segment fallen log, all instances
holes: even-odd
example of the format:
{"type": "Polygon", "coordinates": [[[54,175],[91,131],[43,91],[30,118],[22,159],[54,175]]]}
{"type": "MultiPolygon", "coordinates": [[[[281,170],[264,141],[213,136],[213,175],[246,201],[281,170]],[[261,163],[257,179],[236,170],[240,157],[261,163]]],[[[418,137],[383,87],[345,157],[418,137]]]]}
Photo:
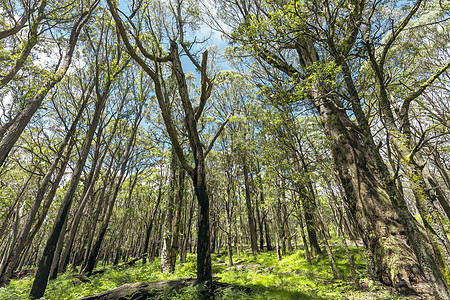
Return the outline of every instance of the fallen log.
{"type": "Polygon", "coordinates": [[[166,280],[155,282],[144,282],[128,284],[123,285],[115,289],[107,291],[95,295],[87,296],[77,300],[112,300],[119,299],[123,297],[127,297],[127,299],[137,300],[138,299],[147,299],[147,297],[151,297],[156,295],[161,291],[169,288],[177,290],[181,288],[190,285],[194,285],[197,280],[191,277],[184,278],[172,280],[166,280]]]}
{"type": "MultiPolygon", "coordinates": [[[[110,300],[123,299],[138,300],[151,298],[156,296],[163,291],[167,289],[172,289],[177,291],[184,287],[196,285],[197,279],[191,277],[182,278],[173,280],[166,280],[154,282],[144,282],[128,284],[123,285],[113,290],[105,291],[95,295],[87,296],[77,299],[80,300],[110,300]]],[[[251,292],[250,288],[236,286],[232,284],[217,282],[221,277],[213,277],[213,292],[216,292],[226,288],[234,288],[242,290],[249,293],[251,292]]]]}

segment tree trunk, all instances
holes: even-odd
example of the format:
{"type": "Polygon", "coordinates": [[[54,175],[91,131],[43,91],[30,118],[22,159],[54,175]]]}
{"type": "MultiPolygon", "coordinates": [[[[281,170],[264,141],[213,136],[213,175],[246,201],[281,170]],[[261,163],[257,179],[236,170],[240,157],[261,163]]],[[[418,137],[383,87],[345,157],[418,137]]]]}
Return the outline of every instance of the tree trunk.
{"type": "Polygon", "coordinates": [[[176,183],[176,155],[173,148],[171,152],[170,167],[170,173],[169,177],[167,202],[165,212],[165,216],[163,228],[163,235],[161,247],[161,261],[160,268],[161,272],[169,272],[171,273],[175,271],[175,264],[172,264],[172,247],[171,243],[174,232],[172,231],[174,210],[175,210],[174,200],[177,186],[176,183]]]}
{"type": "Polygon", "coordinates": [[[251,249],[254,256],[258,251],[257,238],[256,232],[255,221],[252,204],[251,203],[251,199],[250,184],[248,174],[247,155],[245,152],[243,155],[243,169],[244,179],[245,193],[245,197],[249,227],[251,249]]]}
{"type": "MultiPolygon", "coordinates": [[[[114,161],[112,158],[108,167],[100,194],[96,209],[93,215],[92,222],[92,227],[87,238],[87,241],[85,253],[83,260],[83,270],[87,265],[89,260],[89,256],[91,252],[91,247],[94,237],[97,225],[97,222],[102,211],[105,212],[108,206],[106,201],[103,200],[109,198],[109,193],[105,198],[105,194],[109,184],[111,185],[110,190],[112,190],[112,186],[117,174],[117,170],[113,170],[113,165],[114,161]],[[115,172],[110,182],[108,181],[110,177],[111,172],[115,172]]],[[[118,126],[120,118],[116,118],[111,133],[110,137],[106,143],[106,149],[104,149],[103,157],[107,155],[109,146],[111,143],[118,126]]],[[[123,107],[125,103],[125,98],[123,98],[117,111],[119,116],[122,111],[123,107]]],[[[115,158],[120,148],[118,146],[110,156],[115,158]]]]}
{"type": "MultiPolygon", "coordinates": [[[[62,251],[58,269],[58,272],[64,272],[66,268],[66,263],[68,262],[68,258],[69,254],[73,247],[73,242],[75,238],[76,232],[82,216],[86,205],[89,201],[91,199],[94,186],[97,181],[99,177],[103,161],[106,155],[106,151],[99,160],[100,143],[97,142],[96,148],[92,163],[91,170],[85,185],[88,187],[84,189],[81,199],[81,201],[78,207],[71,223],[67,240],[65,244],[65,249],[62,251]]],[[[97,136],[97,141],[101,141],[102,128],[99,128],[97,136]]]]}
{"type": "Polygon", "coordinates": [[[83,144],[80,155],[72,175],[67,191],[61,204],[61,209],[56,218],[54,226],[49,237],[43,253],[43,255],[39,263],[38,268],[30,294],[31,298],[37,299],[43,296],[48,282],[48,278],[56,247],[57,242],[72,203],[74,195],[83,171],[84,166],[88,156],[93,138],[108,98],[111,82],[109,81],[103,93],[97,102],[94,114],[83,144]]]}
{"type": "Polygon", "coordinates": [[[188,212],[189,214],[187,225],[187,233],[185,233],[185,236],[183,240],[183,244],[182,249],[180,252],[180,262],[184,263],[185,261],[186,263],[186,257],[188,245],[190,249],[191,245],[191,235],[192,219],[194,214],[195,206],[195,193],[191,202],[190,208],[188,212]]]}
{"type": "Polygon", "coordinates": [[[142,119],[141,115],[143,107],[145,102],[143,100],[138,107],[138,111],[132,124],[130,136],[126,145],[125,151],[122,157],[120,167],[120,172],[115,185],[114,192],[110,200],[106,214],[104,218],[97,237],[96,241],[88,259],[87,264],[83,271],[87,273],[87,274],[91,274],[94,268],[100,248],[107,230],[114,206],[116,200],[123,181],[125,175],[127,170],[128,160],[133,147],[137,131],[140,123],[142,119]]]}
{"type": "Polygon", "coordinates": [[[340,208],[339,201],[336,195],[333,190],[328,178],[324,178],[325,181],[328,187],[329,192],[334,205],[329,204],[333,209],[333,215],[336,220],[336,225],[337,233],[341,238],[342,243],[344,246],[347,258],[354,281],[357,288],[359,288],[360,284],[359,277],[356,271],[354,264],[354,260],[349,250],[346,239],[345,235],[345,231],[343,229],[344,215],[340,208]]]}
{"type": "Polygon", "coordinates": [[[109,194],[105,195],[108,185],[111,191],[116,174],[113,175],[110,182],[109,179],[111,175],[112,169],[113,160],[112,158],[110,164],[107,168],[107,170],[101,191],[97,201],[97,206],[94,213],[92,217],[92,228],[90,228],[86,246],[82,265],[82,269],[84,269],[88,263],[89,257],[90,252],[91,254],[91,248],[96,230],[97,224],[100,214],[105,212],[108,206],[105,200],[109,198],[109,194]]]}
{"type": "Polygon", "coordinates": [[[212,279],[212,274],[210,250],[210,238],[209,215],[209,199],[207,195],[204,168],[203,164],[196,168],[197,171],[193,178],[196,197],[197,195],[198,209],[198,230],[197,253],[197,278],[198,282],[205,282],[210,286],[212,279]]]}
{"type": "Polygon", "coordinates": [[[273,249],[271,242],[269,226],[268,223],[269,223],[267,219],[268,217],[268,211],[266,211],[263,218],[264,228],[265,234],[266,246],[266,250],[268,251],[272,251],[273,249]]]}
{"type": "Polygon", "coordinates": [[[433,152],[433,160],[440,173],[447,188],[448,189],[450,189],[450,177],[446,169],[442,163],[441,158],[438,151],[436,150],[434,151],[433,152]]]}
{"type": "MultiPolygon", "coordinates": [[[[307,231],[308,235],[309,244],[311,248],[311,255],[314,256],[322,254],[318,241],[315,227],[314,216],[316,209],[316,204],[315,200],[312,196],[313,191],[311,189],[307,189],[303,182],[296,182],[297,193],[299,194],[301,200],[301,204],[303,209],[306,226],[307,231]]],[[[304,176],[307,171],[302,168],[299,161],[300,160],[296,152],[292,150],[293,158],[294,158],[293,165],[296,171],[304,176]]],[[[308,177],[305,181],[309,181],[308,177]]],[[[303,163],[303,167],[305,166],[303,163]]]]}
{"type": "Polygon", "coordinates": [[[256,210],[257,220],[259,232],[259,247],[260,251],[264,251],[264,241],[263,222],[263,218],[261,215],[261,213],[259,207],[261,205],[263,205],[264,201],[264,194],[262,185],[261,184],[260,199],[259,204],[257,200],[256,203],[256,210]]]}
{"type": "MultiPolygon", "coordinates": [[[[407,240],[418,238],[416,226],[405,204],[398,203],[395,210],[389,191],[395,191],[395,185],[387,186],[382,184],[389,180],[389,176],[380,176],[377,169],[382,162],[365,148],[357,132],[350,129],[354,126],[349,119],[348,115],[341,109],[342,105],[334,99],[318,97],[315,103],[327,133],[333,140],[333,146],[332,150],[335,166],[338,171],[340,179],[345,191],[347,204],[365,234],[363,240],[370,251],[373,255],[375,267],[375,275],[385,284],[392,285],[400,290],[411,288],[411,283],[424,281],[421,271],[417,268],[418,262],[415,254],[407,240]]],[[[398,202],[403,200],[394,195],[398,202]]]]}
{"type": "Polygon", "coordinates": [[[146,264],[147,260],[147,258],[149,255],[148,251],[150,238],[152,232],[153,224],[154,221],[162,198],[162,186],[163,182],[161,176],[161,179],[158,190],[157,202],[156,203],[146,231],[146,235],[143,250],[143,264],[146,264]]]}
{"type": "Polygon", "coordinates": [[[10,234],[8,239],[6,235],[3,237],[6,242],[7,240],[2,258],[0,262],[0,275],[3,275],[0,278],[0,285],[3,283],[8,282],[13,270],[16,266],[18,258],[23,249],[23,244],[19,250],[14,246],[17,244],[21,245],[21,240],[23,240],[23,231],[19,232],[20,219],[22,218],[21,214],[23,211],[23,207],[25,204],[25,202],[21,204],[19,203],[28,187],[29,183],[34,176],[34,170],[28,178],[23,185],[16,198],[8,213],[3,225],[2,231],[6,230],[9,222],[12,222],[12,226],[10,234]]]}
{"type": "Polygon", "coordinates": [[[58,241],[56,245],[55,253],[51,266],[49,274],[49,280],[56,279],[57,277],[60,260],[60,257],[63,246],[64,240],[64,238],[66,234],[66,230],[68,219],[67,217],[62,228],[58,241]]]}
{"type": "Polygon", "coordinates": [[[179,251],[180,245],[179,237],[181,226],[181,220],[183,208],[184,185],[185,179],[185,170],[179,170],[178,179],[178,183],[176,192],[175,197],[175,213],[172,230],[173,233],[171,243],[171,266],[175,269],[177,255],[179,251]]]}
{"type": "Polygon", "coordinates": [[[297,200],[296,202],[297,210],[297,214],[296,214],[300,224],[300,231],[304,247],[305,251],[305,255],[309,266],[310,264],[311,266],[311,256],[308,243],[307,244],[306,236],[304,230],[304,219],[302,211],[300,208],[300,203],[299,205],[297,200]]]}
{"type": "Polygon", "coordinates": [[[284,239],[286,246],[288,252],[292,252],[292,247],[290,230],[289,225],[289,214],[287,213],[285,189],[283,187],[282,196],[282,201],[281,205],[282,213],[282,224],[285,236],[284,235],[284,239]]]}
{"type": "Polygon", "coordinates": [[[65,156],[63,161],[57,173],[51,188],[46,197],[42,206],[41,212],[39,216],[27,237],[24,248],[29,248],[35,236],[39,231],[47,216],[47,213],[54,199],[60,183],[65,173],[67,165],[70,159],[71,154],[76,141],[73,139],[71,139],[67,148],[65,156]]]}

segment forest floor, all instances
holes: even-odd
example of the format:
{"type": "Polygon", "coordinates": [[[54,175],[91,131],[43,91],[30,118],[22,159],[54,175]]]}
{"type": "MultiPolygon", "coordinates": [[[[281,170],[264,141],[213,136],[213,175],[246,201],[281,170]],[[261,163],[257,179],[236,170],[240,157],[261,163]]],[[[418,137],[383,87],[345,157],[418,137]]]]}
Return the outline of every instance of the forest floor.
{"type": "MultiPolygon", "coordinates": [[[[335,300],[342,299],[396,299],[401,300],[426,299],[414,296],[409,297],[398,295],[393,289],[367,279],[365,275],[365,266],[356,249],[352,249],[355,259],[357,270],[361,278],[361,288],[356,288],[350,277],[351,272],[343,248],[335,248],[334,253],[341,279],[334,279],[326,256],[316,258],[312,260],[312,264],[308,265],[303,250],[296,250],[283,256],[281,260],[277,259],[276,252],[265,252],[254,256],[247,254],[233,257],[234,265],[228,266],[225,253],[212,255],[214,277],[221,277],[219,281],[235,285],[248,287],[249,289],[226,288],[216,293],[216,299],[331,299],[335,300]]],[[[106,268],[105,272],[90,277],[90,282],[83,282],[74,277],[77,273],[69,272],[59,275],[57,279],[50,281],[45,294],[45,298],[50,300],[75,299],[114,289],[127,283],[146,282],[151,282],[181,278],[190,276],[195,277],[196,267],[195,255],[188,255],[187,262],[181,265],[177,265],[175,273],[169,274],[161,274],[159,270],[160,264],[158,260],[143,265],[140,260],[136,265],[125,268],[106,268]]],[[[26,299],[31,288],[33,277],[14,280],[7,286],[0,288],[0,300],[26,299]]],[[[196,288],[190,286],[177,290],[163,290],[154,299],[196,299],[196,288]]]]}

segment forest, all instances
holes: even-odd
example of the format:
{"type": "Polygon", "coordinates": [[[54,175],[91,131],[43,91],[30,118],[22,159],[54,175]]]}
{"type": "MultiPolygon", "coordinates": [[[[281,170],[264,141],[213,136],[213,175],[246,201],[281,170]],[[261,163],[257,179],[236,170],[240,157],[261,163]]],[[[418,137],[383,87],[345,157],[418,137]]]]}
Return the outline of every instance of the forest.
{"type": "Polygon", "coordinates": [[[446,0],[114,0],[2,0],[0,10],[0,299],[450,299],[450,1],[446,0]]]}

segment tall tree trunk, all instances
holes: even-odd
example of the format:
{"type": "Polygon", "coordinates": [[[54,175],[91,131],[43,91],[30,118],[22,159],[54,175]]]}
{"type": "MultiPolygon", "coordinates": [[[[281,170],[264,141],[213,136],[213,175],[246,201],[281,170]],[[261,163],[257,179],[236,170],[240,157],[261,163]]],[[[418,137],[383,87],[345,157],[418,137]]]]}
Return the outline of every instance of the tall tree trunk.
{"type": "Polygon", "coordinates": [[[249,178],[248,173],[247,155],[248,154],[244,153],[242,158],[244,179],[245,193],[245,197],[247,213],[248,220],[249,226],[250,241],[252,253],[255,255],[258,251],[257,238],[256,232],[255,221],[251,199],[251,195],[249,178]]]}
{"type": "Polygon", "coordinates": [[[188,211],[188,221],[186,227],[187,225],[187,231],[183,240],[182,250],[180,252],[180,262],[184,263],[185,261],[186,263],[186,257],[188,245],[191,247],[191,235],[192,219],[194,214],[195,208],[195,193],[192,200],[191,201],[190,209],[188,211]]]}
{"type": "Polygon", "coordinates": [[[289,214],[287,213],[286,200],[286,192],[283,186],[282,195],[282,201],[281,205],[282,213],[282,224],[284,232],[285,235],[283,239],[284,239],[286,246],[288,252],[292,252],[292,247],[290,230],[289,225],[289,214]]]}
{"type": "Polygon", "coordinates": [[[268,251],[272,251],[273,249],[271,241],[269,226],[268,223],[269,225],[268,219],[267,221],[268,215],[268,211],[266,211],[263,217],[264,228],[266,244],[266,250],[268,251]]]}
{"type": "Polygon", "coordinates": [[[75,146],[76,140],[74,139],[70,139],[69,145],[68,145],[65,156],[57,173],[51,188],[46,197],[42,205],[41,211],[39,216],[27,237],[24,247],[25,249],[31,246],[31,244],[35,236],[38,232],[43,224],[47,216],[47,214],[54,199],[66,170],[66,167],[70,159],[73,148],[75,146]]]}
{"type": "Polygon", "coordinates": [[[264,195],[263,188],[261,185],[260,195],[260,199],[259,204],[257,200],[256,203],[256,210],[257,220],[259,232],[259,247],[260,251],[264,251],[264,242],[263,223],[263,216],[261,216],[260,208],[259,207],[263,205],[264,201],[264,195]]]}
{"type": "Polygon", "coordinates": [[[95,266],[98,254],[109,224],[110,218],[111,218],[114,206],[116,200],[123,181],[125,175],[127,170],[128,160],[134,144],[136,136],[137,131],[140,123],[142,119],[141,115],[143,107],[145,102],[143,100],[139,105],[137,113],[132,126],[132,130],[126,146],[125,152],[122,157],[119,175],[116,182],[113,194],[108,205],[107,211],[105,215],[96,240],[92,249],[89,256],[86,266],[83,271],[88,274],[91,274],[95,266]]]}
{"type": "Polygon", "coordinates": [[[56,218],[54,226],[50,234],[41,259],[39,263],[37,271],[30,294],[30,298],[37,299],[43,296],[48,282],[48,278],[56,247],[57,242],[72,203],[74,195],[83,171],[84,166],[88,156],[93,138],[108,98],[110,87],[112,82],[109,80],[102,94],[98,99],[93,117],[87,133],[81,150],[80,155],[74,170],[67,190],[61,205],[61,209],[56,218]]]}
{"type": "MultiPolygon", "coordinates": [[[[437,296],[443,298],[450,298],[448,294],[448,287],[439,271],[435,260],[432,255],[433,251],[420,229],[408,210],[405,200],[396,185],[373,140],[368,123],[360,104],[358,93],[352,81],[350,69],[343,63],[342,59],[337,59],[337,63],[342,67],[347,88],[352,100],[352,107],[358,123],[358,127],[351,121],[343,106],[341,100],[331,93],[329,87],[322,82],[315,83],[310,90],[312,101],[318,112],[326,134],[332,142],[332,151],[335,167],[345,191],[347,204],[355,219],[364,232],[363,240],[373,256],[376,276],[383,282],[392,285],[399,290],[407,290],[414,289],[413,284],[426,282],[423,274],[416,266],[420,264],[427,279],[433,286],[437,296]]],[[[303,45],[297,49],[302,56],[305,65],[311,65],[320,60],[312,41],[301,38],[297,41],[303,45]]]]}
{"type": "Polygon", "coordinates": [[[306,236],[304,230],[304,219],[302,211],[300,208],[300,204],[296,201],[297,207],[297,213],[296,215],[299,221],[300,225],[300,231],[304,247],[305,251],[305,255],[309,266],[310,264],[311,266],[311,256],[308,243],[307,244],[306,236]]]}
{"type": "Polygon", "coordinates": [[[143,250],[143,264],[146,264],[147,260],[147,258],[149,255],[149,247],[150,237],[152,232],[153,224],[157,214],[162,197],[162,187],[163,181],[161,176],[160,184],[159,184],[157,200],[151,217],[148,226],[146,230],[146,234],[145,239],[143,250]]]}
{"type": "MultiPolygon", "coordinates": [[[[92,217],[92,228],[86,232],[88,232],[85,254],[83,259],[82,268],[83,269],[85,268],[88,262],[92,244],[96,230],[97,222],[102,211],[105,212],[108,206],[106,201],[103,200],[109,198],[109,192],[105,198],[106,191],[109,185],[111,185],[110,190],[112,190],[112,186],[114,183],[117,174],[117,170],[113,171],[113,167],[114,159],[111,159],[108,167],[106,168],[107,170],[103,184],[100,194],[98,198],[97,206],[94,213],[92,217]],[[114,173],[110,182],[109,180],[110,176],[111,172],[115,172],[114,173]]],[[[114,137],[114,133],[116,132],[120,119],[120,115],[122,111],[125,104],[125,97],[121,99],[121,102],[117,111],[117,117],[114,122],[113,128],[112,128],[110,136],[105,144],[104,152],[101,160],[103,161],[104,157],[107,155],[109,147],[114,137]]],[[[117,147],[110,155],[111,158],[116,157],[121,147],[117,147]]],[[[101,164],[100,162],[99,167],[100,169],[101,164]]]]}
{"type": "Polygon", "coordinates": [[[58,239],[58,241],[56,245],[55,252],[51,266],[49,274],[49,280],[56,279],[57,277],[58,270],[59,266],[61,252],[63,247],[64,239],[64,238],[66,234],[66,229],[68,221],[68,217],[66,219],[61,230],[60,235],[58,239]]]}
{"type": "MultiPolygon", "coordinates": [[[[403,198],[399,197],[394,184],[389,182],[389,175],[380,176],[377,169],[384,164],[376,153],[369,151],[374,150],[364,146],[356,131],[350,130],[354,126],[349,119],[348,115],[341,109],[342,105],[334,99],[318,97],[315,102],[327,133],[333,139],[333,155],[335,166],[338,171],[340,179],[345,191],[347,204],[362,230],[366,233],[363,239],[374,258],[375,274],[382,282],[392,285],[398,289],[410,288],[412,282],[423,282],[422,272],[416,268],[418,262],[416,254],[411,245],[415,248],[419,246],[417,242],[422,239],[422,246],[427,248],[420,235],[419,230],[408,210],[403,198]],[[410,245],[407,240],[414,240],[410,245]]],[[[420,258],[422,267],[430,266],[433,262],[427,258],[426,262],[420,258]]]]}
{"type": "Polygon", "coordinates": [[[171,265],[175,270],[176,259],[180,246],[179,236],[181,227],[181,220],[183,208],[184,185],[185,179],[185,171],[180,169],[178,176],[178,181],[177,188],[175,196],[175,208],[176,208],[173,222],[172,231],[173,233],[171,243],[171,265]]]}
{"type": "MultiPolygon", "coordinates": [[[[103,161],[106,155],[106,150],[103,156],[99,159],[100,148],[100,144],[101,143],[97,142],[96,148],[92,163],[91,170],[88,176],[88,178],[85,184],[86,188],[84,189],[82,194],[80,203],[78,207],[71,223],[67,240],[65,244],[66,245],[61,254],[60,262],[59,263],[58,272],[63,272],[66,268],[66,263],[68,262],[68,258],[69,254],[73,247],[72,246],[74,241],[78,226],[81,220],[86,205],[89,201],[91,199],[94,187],[99,177],[103,161]]],[[[101,126],[98,131],[97,137],[97,141],[100,141],[103,130],[101,126]]]]}
{"type": "Polygon", "coordinates": [[[194,186],[198,204],[198,229],[197,252],[197,278],[198,282],[203,282],[209,285],[212,283],[212,272],[210,250],[209,202],[209,198],[207,194],[205,176],[204,161],[199,162],[193,177],[194,186]]]}
{"type": "Polygon", "coordinates": [[[351,254],[348,247],[345,235],[345,231],[343,230],[344,214],[340,208],[339,201],[328,179],[324,175],[324,179],[328,187],[329,192],[334,205],[329,204],[333,209],[333,215],[336,220],[337,235],[341,237],[342,243],[344,246],[347,258],[353,278],[356,285],[359,289],[360,285],[359,277],[355,269],[353,256],[351,254]]]}
{"type": "MultiPolygon", "coordinates": [[[[385,77],[383,59],[377,60],[373,49],[368,43],[368,48],[369,60],[375,72],[376,84],[376,90],[384,126],[387,131],[389,140],[395,148],[401,164],[405,171],[406,175],[412,184],[416,199],[419,204],[426,205],[432,202],[430,194],[422,171],[423,167],[420,163],[420,156],[418,152],[417,145],[414,141],[411,135],[409,113],[410,103],[422,93],[428,85],[432,83],[437,77],[450,67],[450,63],[447,63],[439,72],[434,75],[416,91],[404,99],[398,114],[399,124],[397,124],[388,94],[385,77]]],[[[434,295],[439,299],[450,299],[450,288],[438,266],[438,262],[440,259],[440,254],[432,250],[433,246],[421,230],[416,221],[411,216],[408,210],[405,199],[397,186],[392,189],[387,189],[387,191],[392,200],[391,200],[396,208],[410,243],[418,261],[423,270],[426,279],[433,289],[434,295]]],[[[336,56],[336,60],[343,68],[345,74],[347,86],[352,90],[351,72],[340,56],[336,56]]],[[[388,188],[390,183],[387,178],[389,174],[385,165],[379,168],[380,174],[385,181],[388,188]]],[[[422,210],[421,213],[425,216],[424,220],[428,219],[432,220],[435,217],[432,211],[426,211],[422,210]]],[[[414,15],[414,10],[417,10],[421,2],[419,0],[411,10],[414,15]]],[[[359,100],[356,94],[353,98],[359,100]]],[[[406,25],[409,19],[405,19],[406,25]]],[[[390,48],[385,48],[386,51],[390,48]]]]}
{"type": "MultiPolygon", "coordinates": [[[[305,219],[306,227],[308,235],[309,244],[311,248],[311,252],[312,256],[318,255],[322,254],[318,241],[315,227],[314,216],[316,209],[316,205],[314,197],[311,196],[313,192],[312,190],[307,188],[305,183],[303,182],[296,181],[296,185],[297,191],[300,197],[305,219]]],[[[293,157],[293,165],[296,171],[306,177],[307,170],[304,170],[300,164],[300,160],[301,160],[298,156],[296,151],[292,151],[293,157]]],[[[305,181],[309,181],[309,178],[305,178],[304,182],[305,181]]],[[[302,160],[303,168],[304,164],[302,160]]]]}
{"type": "MultiPolygon", "coordinates": [[[[106,211],[108,206],[108,202],[104,200],[109,198],[109,193],[105,193],[108,188],[112,191],[114,181],[116,176],[116,172],[112,175],[111,174],[113,166],[112,165],[114,160],[111,158],[110,164],[107,168],[107,170],[101,191],[97,201],[97,205],[94,213],[92,217],[92,226],[89,231],[85,252],[82,265],[82,269],[84,269],[88,263],[89,257],[90,252],[91,254],[91,248],[99,219],[101,213],[106,211]],[[111,175],[113,179],[110,179],[111,175]]],[[[114,153],[111,157],[115,157],[114,153]]]]}
{"type": "MultiPolygon", "coordinates": [[[[30,208],[26,219],[22,227],[22,229],[17,241],[15,244],[13,252],[9,255],[7,264],[2,270],[0,280],[0,284],[7,282],[12,274],[20,257],[21,252],[24,247],[26,242],[30,235],[30,231],[34,220],[44,197],[52,176],[53,176],[59,162],[63,155],[65,149],[72,137],[76,129],[78,123],[83,113],[94,86],[92,85],[83,93],[81,106],[69,130],[62,141],[56,153],[52,163],[46,173],[39,186],[34,202],[30,208]]],[[[69,151],[67,152],[71,152],[74,142],[73,140],[68,147],[69,151]]],[[[61,168],[65,169],[65,164],[63,161],[61,168]]],[[[57,185],[60,181],[53,183],[57,185]]],[[[56,179],[60,178],[56,175],[56,179]]],[[[46,215],[45,211],[42,215],[46,215]]]]}
{"type": "Polygon", "coordinates": [[[176,165],[176,154],[172,148],[170,159],[170,164],[168,189],[167,202],[165,212],[165,216],[163,228],[163,234],[161,248],[161,261],[160,268],[161,272],[169,272],[171,273],[175,271],[175,265],[171,264],[172,260],[171,256],[172,252],[171,245],[172,236],[174,233],[172,230],[174,210],[175,210],[174,200],[177,186],[176,183],[177,170],[176,165]]]}

